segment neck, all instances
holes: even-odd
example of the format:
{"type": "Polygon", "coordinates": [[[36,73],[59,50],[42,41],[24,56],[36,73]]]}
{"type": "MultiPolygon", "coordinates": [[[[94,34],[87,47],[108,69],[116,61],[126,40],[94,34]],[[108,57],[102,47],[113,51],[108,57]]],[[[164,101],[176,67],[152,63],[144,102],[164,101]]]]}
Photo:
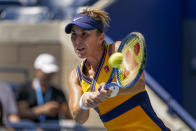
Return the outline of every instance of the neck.
{"type": "Polygon", "coordinates": [[[101,59],[104,52],[104,47],[102,47],[102,48],[98,50],[95,52],[94,52],[93,56],[92,56],[88,58],[87,59],[87,65],[85,66],[92,68],[96,70],[97,67],[101,59]]]}
{"type": "Polygon", "coordinates": [[[49,87],[49,83],[39,79],[40,78],[37,78],[39,82],[42,92],[43,92],[47,91],[49,87]]]}
{"type": "Polygon", "coordinates": [[[50,85],[41,85],[42,92],[44,92],[48,90],[49,86],[50,85]]]}

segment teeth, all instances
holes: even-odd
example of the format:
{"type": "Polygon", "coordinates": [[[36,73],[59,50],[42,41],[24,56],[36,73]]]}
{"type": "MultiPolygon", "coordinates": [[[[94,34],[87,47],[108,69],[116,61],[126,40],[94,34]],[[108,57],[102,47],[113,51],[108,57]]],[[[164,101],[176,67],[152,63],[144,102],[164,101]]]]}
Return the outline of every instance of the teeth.
{"type": "Polygon", "coordinates": [[[83,48],[78,48],[78,50],[81,50],[85,48],[83,48]]]}

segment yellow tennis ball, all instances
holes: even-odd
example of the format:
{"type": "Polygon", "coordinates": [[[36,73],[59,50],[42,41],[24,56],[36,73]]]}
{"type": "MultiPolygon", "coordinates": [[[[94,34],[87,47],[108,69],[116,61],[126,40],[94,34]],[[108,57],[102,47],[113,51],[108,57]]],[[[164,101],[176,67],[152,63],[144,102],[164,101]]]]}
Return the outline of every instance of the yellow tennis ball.
{"type": "Polygon", "coordinates": [[[123,58],[123,57],[122,53],[118,52],[114,53],[109,57],[109,64],[114,68],[118,68],[122,62],[123,58]]]}

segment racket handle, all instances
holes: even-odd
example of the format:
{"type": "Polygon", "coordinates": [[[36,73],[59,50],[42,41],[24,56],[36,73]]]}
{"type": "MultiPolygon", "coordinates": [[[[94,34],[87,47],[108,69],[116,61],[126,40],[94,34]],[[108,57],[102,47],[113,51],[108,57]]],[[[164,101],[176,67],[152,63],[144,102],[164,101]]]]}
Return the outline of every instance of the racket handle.
{"type": "Polygon", "coordinates": [[[119,87],[116,83],[112,82],[113,83],[107,83],[104,88],[107,90],[110,89],[112,89],[112,93],[111,93],[110,97],[113,97],[117,95],[119,91],[119,87]]]}

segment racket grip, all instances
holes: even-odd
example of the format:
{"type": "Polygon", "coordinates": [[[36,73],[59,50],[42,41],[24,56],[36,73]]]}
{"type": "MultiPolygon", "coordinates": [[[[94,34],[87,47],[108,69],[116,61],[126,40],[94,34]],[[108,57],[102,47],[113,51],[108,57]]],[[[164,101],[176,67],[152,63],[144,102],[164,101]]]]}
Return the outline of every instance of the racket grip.
{"type": "MultiPolygon", "coordinates": [[[[104,88],[105,90],[109,90],[110,86],[110,84],[108,87],[108,83],[106,84],[105,84],[104,88]]],[[[101,88],[98,88],[98,91],[101,91],[101,88]]]]}
{"type": "Polygon", "coordinates": [[[113,97],[117,95],[119,91],[119,87],[116,83],[112,82],[113,83],[107,83],[104,88],[107,90],[112,89],[112,93],[111,93],[110,97],[113,97]]]}

